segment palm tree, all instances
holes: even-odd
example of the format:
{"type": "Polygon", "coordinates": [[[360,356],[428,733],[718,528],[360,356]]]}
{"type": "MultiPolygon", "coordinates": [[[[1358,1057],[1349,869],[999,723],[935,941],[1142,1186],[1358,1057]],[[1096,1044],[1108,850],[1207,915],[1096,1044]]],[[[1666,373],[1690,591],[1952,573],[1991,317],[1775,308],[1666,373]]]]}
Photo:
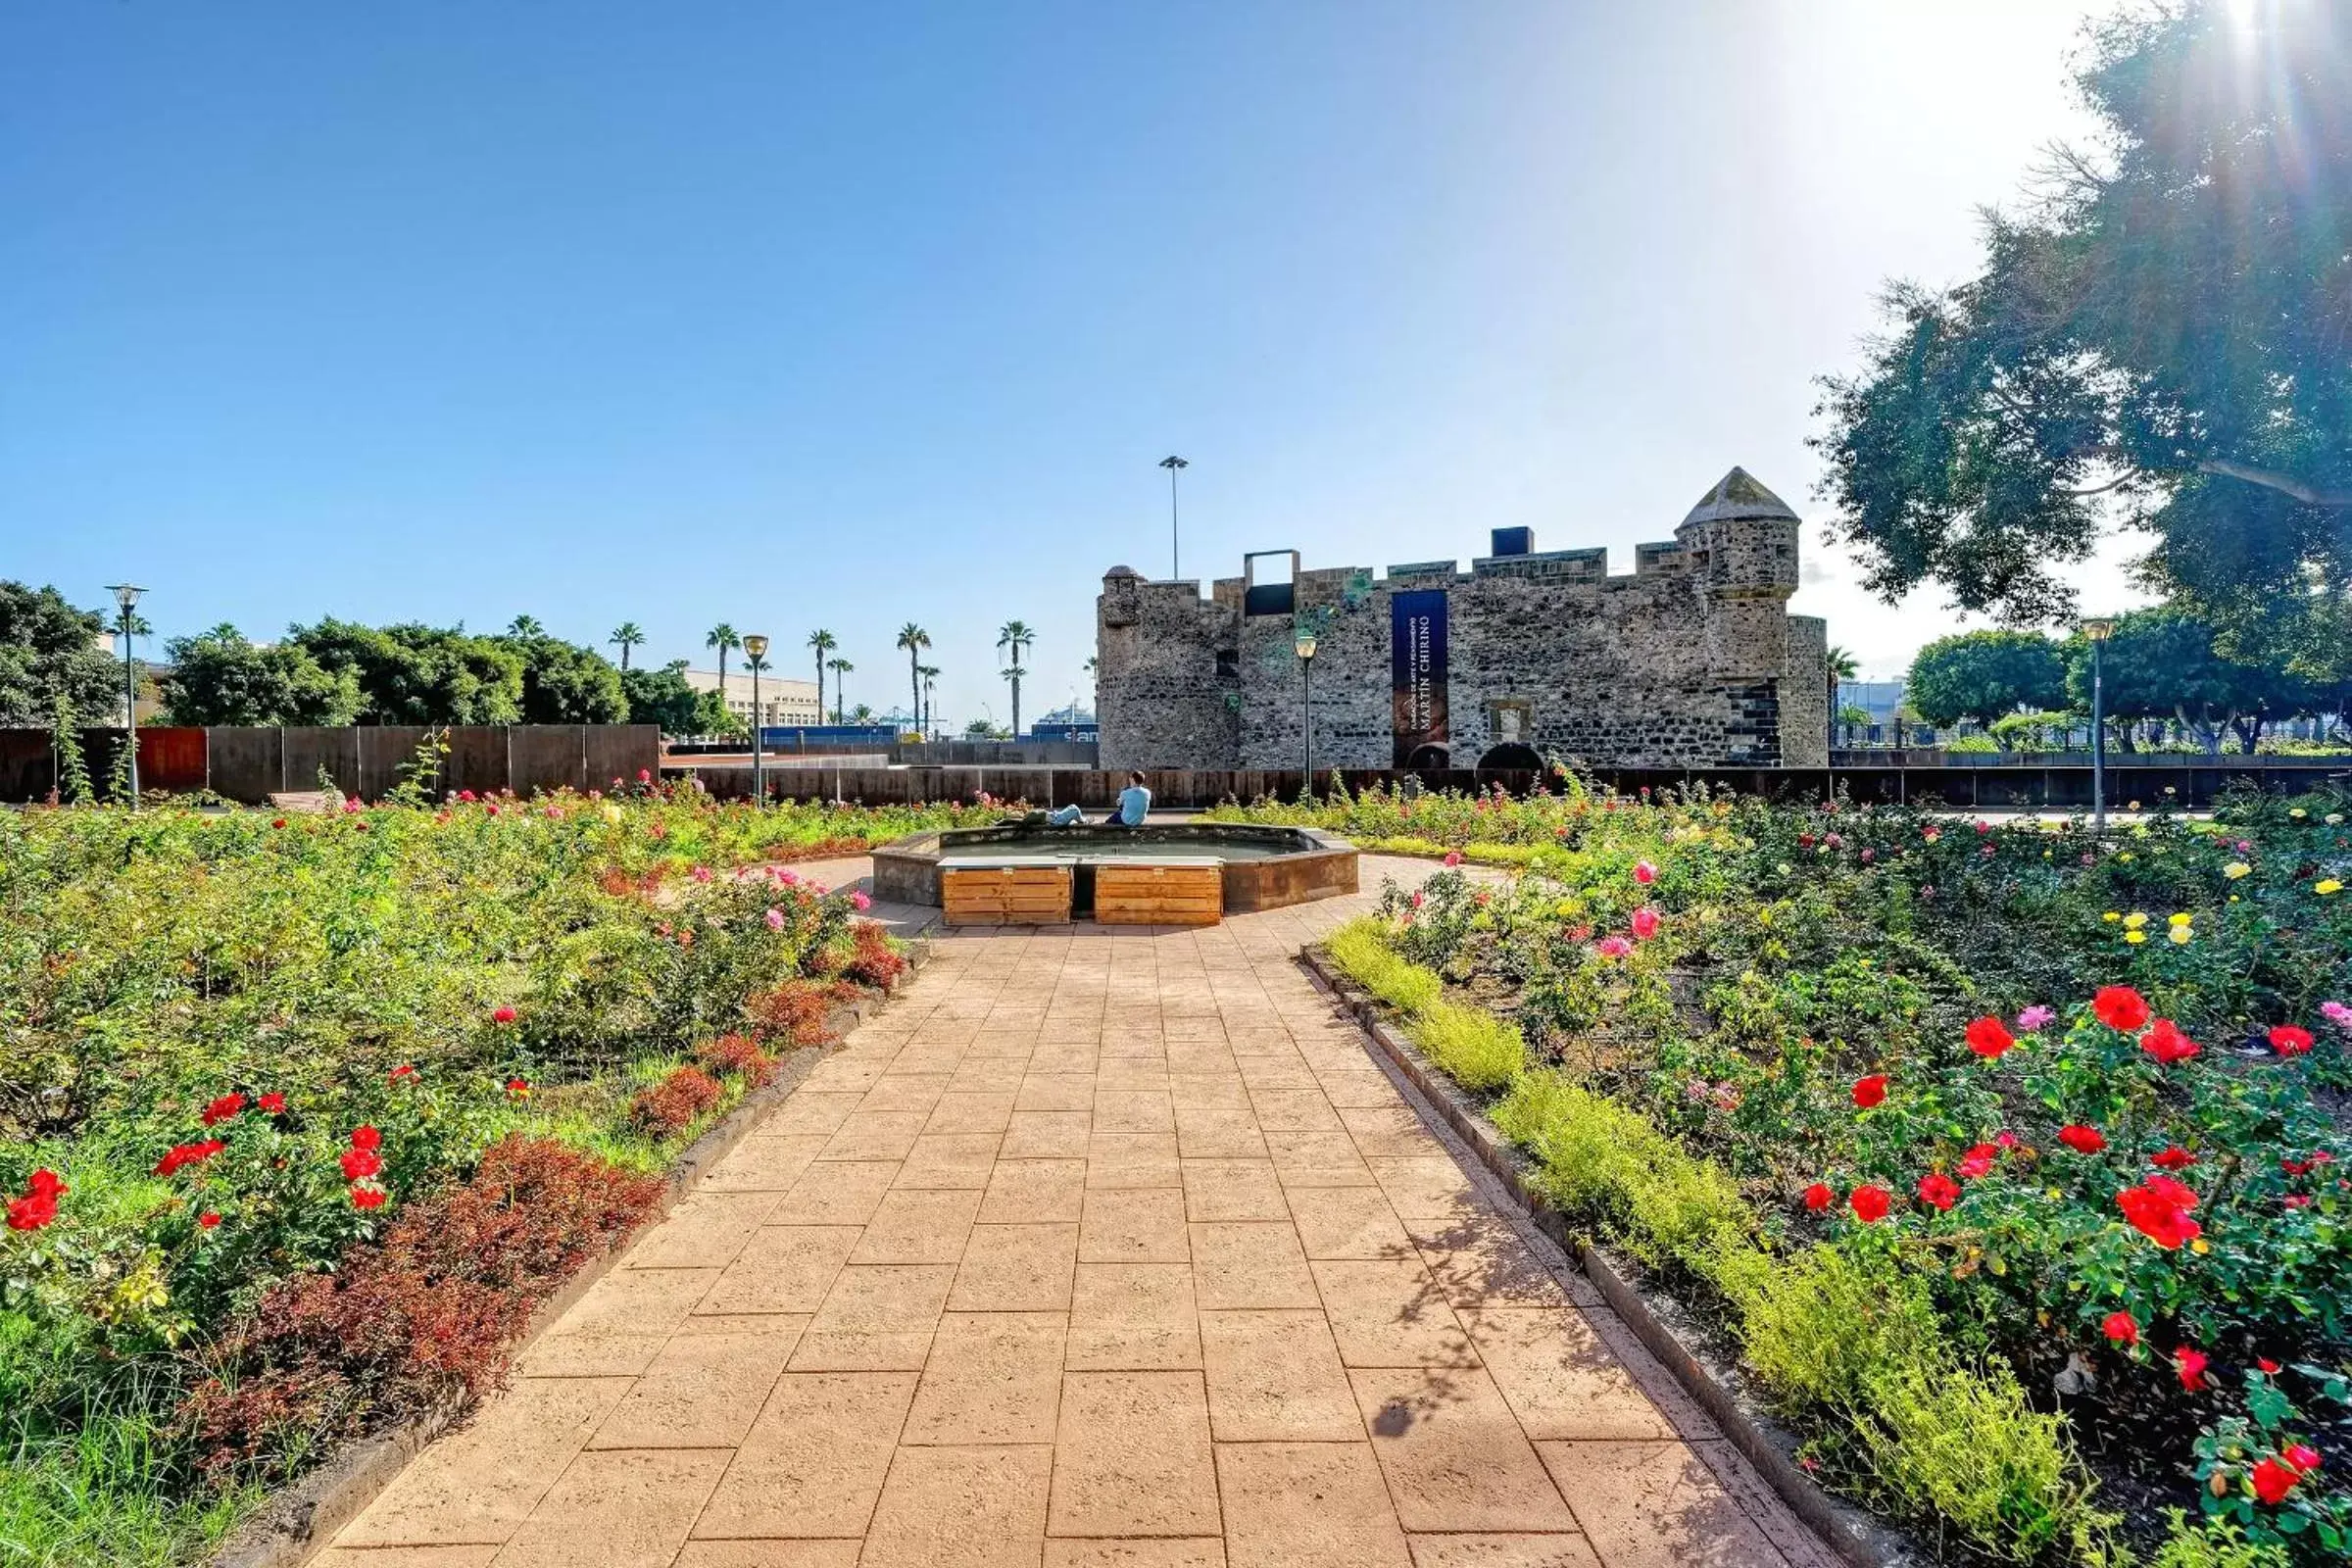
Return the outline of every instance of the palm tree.
{"type": "Polygon", "coordinates": [[[872,720],[873,714],[869,705],[862,703],[850,710],[848,717],[850,722],[861,725],[867,724],[872,720]]]}
{"type": "Polygon", "coordinates": [[[243,644],[246,640],[240,630],[232,623],[224,621],[215,625],[200,635],[200,641],[230,645],[243,644]]]}
{"type": "Polygon", "coordinates": [[[629,667],[630,650],[648,640],[645,632],[633,620],[625,621],[612,632],[608,640],[620,648],[620,668],[625,672],[629,667]]]}
{"type": "Polygon", "coordinates": [[[932,645],[929,634],[915,622],[904,623],[894,646],[908,652],[913,705],[919,730],[921,726],[923,709],[923,675],[919,661],[920,651],[932,645]]]}
{"type": "Polygon", "coordinates": [[[519,640],[540,638],[546,635],[545,626],[529,614],[518,614],[510,622],[506,636],[519,640]]]}
{"type": "Polygon", "coordinates": [[[1011,683],[1011,733],[1016,740],[1020,732],[1020,679],[1029,672],[1021,666],[1021,658],[1024,651],[1034,643],[1036,632],[1023,621],[1016,618],[1000,627],[997,648],[1009,653],[1010,664],[1002,674],[1011,683]]]}
{"type": "Polygon", "coordinates": [[[933,710],[935,679],[941,671],[937,666],[922,665],[917,667],[921,705],[918,709],[918,728],[927,734],[935,718],[933,710]]]}
{"type": "Polygon", "coordinates": [[[717,653],[720,700],[723,706],[726,698],[726,678],[728,655],[730,651],[741,647],[741,638],[731,624],[723,621],[713,626],[707,635],[706,647],[715,649],[717,653]]]}
{"type": "MultiPolygon", "coordinates": [[[[838,657],[826,662],[825,666],[834,672],[836,697],[833,721],[837,724],[843,722],[843,696],[842,677],[856,668],[852,662],[838,657]]],[[[819,692],[819,705],[822,709],[822,686],[820,677],[819,692]]]]}
{"type": "Polygon", "coordinates": [[[1826,652],[1826,669],[1828,709],[1832,716],[1832,738],[1836,735],[1839,707],[1838,699],[1840,681],[1855,680],[1858,670],[1858,662],[1853,653],[1840,645],[1830,645],[1826,652]]]}

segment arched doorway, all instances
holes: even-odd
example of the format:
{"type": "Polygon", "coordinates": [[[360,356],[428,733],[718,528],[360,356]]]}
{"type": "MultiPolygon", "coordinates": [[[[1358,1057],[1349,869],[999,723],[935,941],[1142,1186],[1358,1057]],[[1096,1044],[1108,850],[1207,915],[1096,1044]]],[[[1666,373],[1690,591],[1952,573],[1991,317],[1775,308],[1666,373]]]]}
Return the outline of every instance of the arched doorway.
{"type": "Polygon", "coordinates": [[[1543,760],[1532,747],[1519,743],[1507,743],[1492,748],[1479,758],[1476,766],[1477,772],[1505,771],[1543,772],[1543,760]]]}
{"type": "Polygon", "coordinates": [[[1448,748],[1442,744],[1432,743],[1420,746],[1410,753],[1405,761],[1406,768],[1415,771],[1447,769],[1452,765],[1448,748]]]}

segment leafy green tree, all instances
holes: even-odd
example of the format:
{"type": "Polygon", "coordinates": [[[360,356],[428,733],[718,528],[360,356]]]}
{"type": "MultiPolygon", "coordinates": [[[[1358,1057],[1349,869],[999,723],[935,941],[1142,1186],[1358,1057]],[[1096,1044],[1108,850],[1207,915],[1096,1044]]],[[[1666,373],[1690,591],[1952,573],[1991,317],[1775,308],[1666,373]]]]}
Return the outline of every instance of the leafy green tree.
{"type": "Polygon", "coordinates": [[[513,639],[530,639],[548,635],[545,626],[529,614],[517,614],[510,623],[506,635],[513,639]]]}
{"type": "Polygon", "coordinates": [[[2021,709],[2050,709],[2065,703],[2065,663],[2055,643],[2038,633],[1989,630],[1948,636],[1927,644],[1914,659],[1906,685],[1906,699],[1927,722],[1942,728],[1970,718],[1990,731],[1996,720],[2021,709]]]}
{"type": "Polygon", "coordinates": [[[631,650],[647,641],[647,635],[634,620],[627,620],[614,630],[608,640],[620,649],[619,667],[625,671],[629,666],[631,650]]]}
{"type": "Polygon", "coordinates": [[[103,641],[112,617],[74,607],[51,586],[36,590],[19,582],[0,580],[0,726],[46,727],[53,722],[61,697],[80,718],[120,712],[122,666],[103,641]]]}
{"type": "Polygon", "coordinates": [[[348,667],[328,670],[299,642],[256,645],[225,622],[194,637],[173,639],[166,645],[172,672],[160,683],[171,722],[194,726],[291,725],[340,726],[350,724],[363,707],[356,671],[348,667]]]}
{"type": "MultiPolygon", "coordinates": [[[[2122,723],[2123,749],[2130,751],[2130,724],[2134,720],[2176,718],[2210,755],[2219,755],[2224,729],[2234,731],[2245,755],[2254,753],[2264,727],[2273,720],[2317,710],[2318,695],[2310,685],[2278,665],[2232,660],[2220,652],[2218,629],[2193,612],[2169,605],[2121,615],[2100,656],[2103,711],[2122,723]]],[[[2087,642],[2079,637],[2068,644],[2068,688],[2074,704],[2087,712],[2090,703],[2090,662],[2087,642]]]]}
{"type": "Polygon", "coordinates": [[[522,660],[521,722],[539,724],[608,724],[627,722],[632,710],[619,670],[597,651],[542,634],[497,639],[522,660]]]}
{"type": "Polygon", "coordinates": [[[356,678],[363,702],[356,721],[374,724],[505,724],[518,722],[521,714],[523,663],[520,654],[497,640],[413,623],[374,628],[327,617],[310,626],[291,626],[287,639],[305,648],[329,673],[348,669],[356,678]]]}
{"type": "Polygon", "coordinates": [[[2191,1],[2133,9],[2095,29],[2077,84],[2101,124],[2096,148],[2059,151],[2023,214],[1988,217],[1983,272],[1948,291],[1896,282],[1885,297],[1890,326],[1855,376],[1826,378],[1823,495],[1837,504],[1832,531],[1860,551],[1871,587],[1890,599],[1931,580],[1949,589],[1960,606],[2023,623],[2064,618],[2076,598],[2055,568],[2084,559],[2112,524],[2145,534],[2153,544],[2140,568],[2149,583],[2209,619],[2243,657],[2286,651],[2312,675],[2352,672],[2352,147],[2340,107],[2352,101],[2352,6],[2191,1]]]}
{"type": "Polygon", "coordinates": [[[1872,717],[1868,710],[1854,705],[1846,705],[1837,710],[1836,721],[1841,732],[1845,746],[1852,746],[1860,735],[1866,732],[1872,722],[1872,717]]]}
{"type": "Polygon", "coordinates": [[[616,674],[626,694],[630,717],[634,722],[658,724],[666,736],[732,734],[742,727],[717,691],[698,691],[686,681],[687,661],[679,660],[654,670],[641,666],[616,674]]]}

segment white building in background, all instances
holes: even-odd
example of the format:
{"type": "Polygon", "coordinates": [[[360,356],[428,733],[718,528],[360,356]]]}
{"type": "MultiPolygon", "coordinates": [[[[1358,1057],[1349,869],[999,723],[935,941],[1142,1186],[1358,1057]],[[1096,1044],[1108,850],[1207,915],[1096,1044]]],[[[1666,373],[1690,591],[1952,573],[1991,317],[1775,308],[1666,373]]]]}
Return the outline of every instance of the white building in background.
{"type": "MultiPolygon", "coordinates": [[[[815,682],[785,677],[772,672],[763,672],[758,677],[760,712],[756,719],[753,710],[753,675],[731,666],[724,677],[723,694],[728,710],[747,724],[756,722],[761,727],[814,725],[822,722],[818,691],[815,682]]],[[[687,684],[698,692],[723,690],[718,672],[688,668],[683,674],[687,684]]]]}

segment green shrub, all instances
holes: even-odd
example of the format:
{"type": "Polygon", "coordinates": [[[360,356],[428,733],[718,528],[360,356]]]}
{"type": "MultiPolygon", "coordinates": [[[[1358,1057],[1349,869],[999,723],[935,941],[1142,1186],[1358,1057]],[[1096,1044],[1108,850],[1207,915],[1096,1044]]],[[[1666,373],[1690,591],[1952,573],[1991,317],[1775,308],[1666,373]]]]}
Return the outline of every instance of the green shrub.
{"type": "Polygon", "coordinates": [[[1443,991],[1443,982],[1435,972],[1415,966],[1396,954],[1387,943],[1378,920],[1364,916],[1338,929],[1328,940],[1328,952],[1342,970],[1383,1002],[1410,1017],[1437,1003],[1443,991]]]}
{"type": "Polygon", "coordinates": [[[2247,1542],[2233,1524],[2212,1518],[2192,1525],[2183,1511],[2176,1510],[2171,1513],[2171,1531],[2149,1568],[2286,1568],[2291,1558],[2282,1546],[2247,1542]]]}
{"type": "Polygon", "coordinates": [[[1409,1022],[1406,1033],[1428,1057],[1465,1088],[1480,1092],[1505,1088],[1525,1071],[1525,1043],[1517,1027],[1482,1009],[1441,1001],[1424,1009],[1409,1022]]]}

